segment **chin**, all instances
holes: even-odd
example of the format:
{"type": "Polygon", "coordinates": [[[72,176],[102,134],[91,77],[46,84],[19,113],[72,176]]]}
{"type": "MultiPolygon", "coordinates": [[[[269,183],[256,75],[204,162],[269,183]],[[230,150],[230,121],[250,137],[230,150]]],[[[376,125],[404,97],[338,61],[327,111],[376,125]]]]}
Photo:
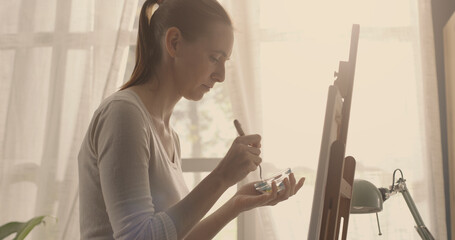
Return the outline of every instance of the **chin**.
{"type": "Polygon", "coordinates": [[[188,96],[184,96],[185,99],[192,101],[198,101],[202,99],[204,95],[205,94],[195,94],[188,96]]]}

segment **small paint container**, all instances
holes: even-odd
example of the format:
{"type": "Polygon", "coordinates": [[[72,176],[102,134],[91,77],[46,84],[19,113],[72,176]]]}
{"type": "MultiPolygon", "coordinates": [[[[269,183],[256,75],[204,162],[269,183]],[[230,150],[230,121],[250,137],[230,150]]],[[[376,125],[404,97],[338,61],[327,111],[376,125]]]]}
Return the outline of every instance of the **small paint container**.
{"type": "Polygon", "coordinates": [[[261,181],[254,184],[255,189],[260,192],[265,193],[271,192],[272,190],[272,182],[275,181],[278,188],[278,192],[285,189],[284,183],[283,180],[288,177],[291,172],[292,172],[290,168],[288,168],[282,172],[281,173],[274,176],[261,181]]]}

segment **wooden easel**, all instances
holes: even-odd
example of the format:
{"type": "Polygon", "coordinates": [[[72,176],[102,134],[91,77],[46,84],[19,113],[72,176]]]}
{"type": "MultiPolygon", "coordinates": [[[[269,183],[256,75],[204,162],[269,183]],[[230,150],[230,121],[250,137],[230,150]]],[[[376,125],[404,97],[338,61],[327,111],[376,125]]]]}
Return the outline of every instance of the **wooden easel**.
{"type": "Polygon", "coordinates": [[[341,122],[338,126],[337,140],[332,143],[330,151],[327,179],[324,198],[323,213],[319,237],[319,239],[326,240],[335,240],[339,239],[340,229],[341,222],[343,224],[341,234],[343,240],[345,240],[347,236],[352,189],[354,178],[356,161],[352,156],[345,157],[345,151],[350,112],[357,51],[359,32],[359,25],[353,25],[352,29],[350,53],[348,62],[340,61],[339,70],[334,84],[338,89],[343,99],[343,103],[341,117],[341,122]]]}
{"type": "Polygon", "coordinates": [[[320,239],[327,240],[332,240],[339,239],[340,225],[343,222],[342,239],[346,239],[349,218],[351,198],[355,169],[355,159],[352,157],[348,157],[344,158],[344,153],[345,149],[344,145],[338,140],[332,144],[330,158],[327,182],[324,201],[324,207],[321,228],[320,239]]]}

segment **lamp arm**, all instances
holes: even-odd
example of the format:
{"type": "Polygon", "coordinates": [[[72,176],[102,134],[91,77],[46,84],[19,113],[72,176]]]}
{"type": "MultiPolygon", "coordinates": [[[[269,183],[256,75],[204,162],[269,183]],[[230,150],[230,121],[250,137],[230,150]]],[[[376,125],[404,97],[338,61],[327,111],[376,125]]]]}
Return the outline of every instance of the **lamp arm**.
{"type": "Polygon", "coordinates": [[[396,189],[393,189],[401,193],[406,202],[411,213],[416,223],[415,227],[420,236],[423,240],[434,240],[434,238],[431,234],[427,227],[425,225],[413,200],[406,186],[405,181],[404,179],[400,178],[397,182],[396,189]]]}

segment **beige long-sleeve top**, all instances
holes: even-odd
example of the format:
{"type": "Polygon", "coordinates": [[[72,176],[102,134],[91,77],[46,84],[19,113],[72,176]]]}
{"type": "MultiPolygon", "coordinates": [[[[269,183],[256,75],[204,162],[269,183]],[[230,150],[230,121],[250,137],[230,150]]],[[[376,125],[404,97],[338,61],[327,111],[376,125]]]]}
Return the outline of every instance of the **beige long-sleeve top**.
{"type": "Polygon", "coordinates": [[[127,89],[115,93],[103,101],[95,112],[80,150],[78,158],[80,199],[80,223],[81,239],[131,239],[166,240],[177,239],[176,229],[172,220],[164,211],[182,199],[189,192],[184,180],[181,168],[180,147],[177,134],[172,130],[172,134],[175,148],[174,161],[168,156],[157,134],[148,112],[140,99],[132,90],[127,89]]]}

